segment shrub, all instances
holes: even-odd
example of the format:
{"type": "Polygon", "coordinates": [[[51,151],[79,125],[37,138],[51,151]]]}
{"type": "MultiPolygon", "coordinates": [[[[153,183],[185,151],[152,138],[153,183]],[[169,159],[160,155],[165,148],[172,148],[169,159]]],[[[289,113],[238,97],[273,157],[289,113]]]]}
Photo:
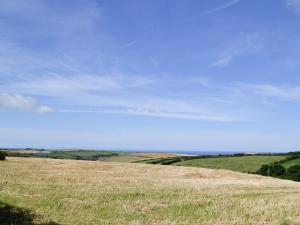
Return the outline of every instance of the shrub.
{"type": "Polygon", "coordinates": [[[6,152],[2,151],[0,151],[0,160],[5,160],[6,158],[6,152]]]}
{"type": "Polygon", "coordinates": [[[261,166],[261,168],[257,171],[257,175],[258,174],[265,176],[269,176],[270,174],[269,170],[270,166],[270,165],[265,164],[261,166]]]}
{"type": "Polygon", "coordinates": [[[270,172],[271,176],[274,176],[278,177],[283,176],[286,172],[286,171],[285,167],[279,164],[274,164],[276,165],[272,165],[270,168],[270,172]]]}
{"type": "Polygon", "coordinates": [[[279,164],[274,164],[268,165],[264,164],[266,165],[262,165],[260,169],[256,172],[261,175],[266,176],[280,177],[284,175],[285,175],[286,171],[285,167],[279,164]]]}
{"type": "Polygon", "coordinates": [[[286,178],[289,179],[296,181],[300,181],[300,165],[296,165],[289,167],[286,172],[286,178]]]}

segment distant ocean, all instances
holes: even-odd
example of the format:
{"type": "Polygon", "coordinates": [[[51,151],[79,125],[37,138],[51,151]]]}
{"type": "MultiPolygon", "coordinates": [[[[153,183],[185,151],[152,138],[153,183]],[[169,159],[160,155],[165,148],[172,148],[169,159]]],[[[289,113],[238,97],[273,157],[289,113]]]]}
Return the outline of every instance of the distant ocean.
{"type": "MultiPolygon", "coordinates": [[[[221,151],[205,150],[154,150],[144,149],[146,150],[141,149],[137,150],[131,149],[132,150],[118,149],[106,149],[80,148],[57,148],[53,149],[41,148],[30,148],[26,150],[83,150],[104,151],[120,152],[139,153],[143,153],[147,152],[152,153],[168,153],[173,154],[194,155],[196,156],[201,155],[230,155],[240,153],[250,153],[248,154],[255,153],[282,153],[293,152],[293,150],[273,151],[245,151],[231,150],[233,151],[225,150],[221,151]]],[[[24,150],[24,148],[4,148],[7,150],[11,150],[20,149],[24,150]]]]}
{"type": "Polygon", "coordinates": [[[120,152],[143,152],[160,153],[166,153],[177,154],[194,155],[218,155],[220,154],[225,155],[229,155],[239,153],[244,153],[241,151],[198,151],[180,150],[117,150],[120,152]]]}

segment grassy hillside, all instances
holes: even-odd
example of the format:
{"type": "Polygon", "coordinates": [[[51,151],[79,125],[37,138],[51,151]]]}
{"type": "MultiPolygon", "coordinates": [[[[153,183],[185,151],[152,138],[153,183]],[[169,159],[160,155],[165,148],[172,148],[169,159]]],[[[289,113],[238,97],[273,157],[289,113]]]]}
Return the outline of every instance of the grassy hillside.
{"type": "Polygon", "coordinates": [[[30,150],[22,149],[17,149],[15,150],[7,150],[5,151],[9,156],[14,157],[28,157],[41,158],[64,159],[87,160],[95,161],[98,160],[112,162],[136,162],[141,160],[145,160],[161,158],[163,159],[166,158],[174,157],[174,154],[164,153],[140,153],[120,152],[88,150],[47,150],[49,151],[42,150],[38,150],[28,149],[30,150]]]}
{"type": "Polygon", "coordinates": [[[124,154],[122,155],[121,155],[110,157],[105,158],[104,161],[109,162],[136,162],[141,160],[145,160],[149,158],[137,156],[130,154],[124,154]]]}
{"type": "Polygon", "coordinates": [[[212,225],[241,224],[246,225],[255,224],[297,225],[300,221],[300,183],[222,170],[215,170],[199,168],[138,164],[82,161],[29,158],[10,158],[6,161],[0,163],[0,224],[25,224],[19,222],[26,221],[30,224],[118,224],[203,224],[212,225]]]}
{"type": "Polygon", "coordinates": [[[254,156],[244,156],[228,157],[208,158],[196,159],[188,160],[176,163],[173,165],[185,166],[200,167],[216,169],[225,169],[242,172],[255,172],[264,164],[268,164],[286,158],[286,156],[272,155],[273,156],[265,155],[258,156],[256,155],[254,156]]]}
{"type": "Polygon", "coordinates": [[[299,165],[300,165],[300,158],[296,158],[298,159],[295,159],[288,161],[284,163],[283,164],[284,167],[288,168],[292,166],[299,165]]]}
{"type": "Polygon", "coordinates": [[[82,150],[73,150],[67,151],[63,150],[51,151],[38,151],[32,152],[32,150],[25,150],[21,151],[6,151],[8,155],[8,156],[21,157],[31,157],[42,158],[63,159],[67,159],[88,160],[99,160],[99,159],[118,155],[120,154],[116,152],[106,151],[102,151],[82,150]]]}
{"type": "Polygon", "coordinates": [[[124,153],[120,155],[105,158],[105,160],[103,161],[112,162],[137,162],[145,160],[150,160],[171,158],[175,156],[174,154],[164,153],[150,153],[152,152],[147,153],[143,153],[137,152],[139,153],[124,153]]]}

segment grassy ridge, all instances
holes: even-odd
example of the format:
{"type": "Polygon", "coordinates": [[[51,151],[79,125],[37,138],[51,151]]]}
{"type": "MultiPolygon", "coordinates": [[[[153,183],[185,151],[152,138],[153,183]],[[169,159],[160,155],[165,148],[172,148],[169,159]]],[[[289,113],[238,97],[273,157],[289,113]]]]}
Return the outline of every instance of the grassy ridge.
{"type": "Polygon", "coordinates": [[[281,225],[297,225],[300,217],[300,187],[299,183],[253,175],[237,173],[235,172],[186,167],[165,166],[130,163],[114,163],[67,160],[53,160],[33,158],[9,158],[0,163],[0,215],[6,215],[0,224],[13,224],[4,222],[10,218],[18,219],[19,224],[25,224],[19,221],[23,219],[33,224],[62,224],[66,225],[89,224],[187,224],[223,225],[239,224],[248,225],[258,224],[281,225]]]}
{"type": "Polygon", "coordinates": [[[7,151],[8,156],[17,157],[28,157],[43,158],[62,159],[66,159],[87,160],[98,160],[101,158],[110,157],[119,155],[120,154],[116,152],[104,151],[98,151],[80,150],[77,150],[73,151],[52,151],[45,153],[44,154],[42,150],[38,153],[19,153],[16,151],[7,151]]]}
{"type": "Polygon", "coordinates": [[[240,154],[236,155],[229,155],[207,156],[199,156],[189,157],[183,156],[164,159],[155,159],[140,161],[142,162],[152,164],[171,165],[182,166],[199,167],[215,169],[226,169],[241,172],[256,172],[263,164],[267,164],[286,159],[289,156],[285,155],[247,155],[240,154]]]}
{"type": "Polygon", "coordinates": [[[93,161],[97,160],[113,162],[135,162],[143,160],[155,159],[160,158],[167,158],[174,157],[174,154],[164,153],[158,153],[144,152],[146,153],[138,152],[133,153],[127,152],[114,152],[110,151],[80,150],[49,150],[27,149],[23,149],[19,150],[18,149],[14,150],[8,150],[4,151],[10,156],[13,157],[26,157],[41,158],[64,159],[85,160],[89,160],[93,161]]]}
{"type": "Polygon", "coordinates": [[[170,165],[208,168],[215,169],[223,169],[236,171],[241,172],[254,173],[259,174],[265,176],[269,176],[277,178],[286,179],[296,181],[300,181],[300,152],[289,152],[291,153],[279,154],[259,154],[255,155],[243,154],[228,155],[208,156],[183,157],[179,157],[163,159],[158,159],[146,160],[142,162],[153,164],[170,165]]]}
{"type": "Polygon", "coordinates": [[[291,160],[288,161],[283,163],[283,166],[286,168],[288,168],[292,166],[299,165],[300,165],[300,155],[299,158],[291,160]]]}
{"type": "Polygon", "coordinates": [[[260,156],[254,155],[256,156],[247,156],[225,157],[211,158],[199,159],[195,159],[179,162],[172,165],[184,166],[199,167],[200,167],[216,169],[226,169],[241,172],[255,172],[264,164],[268,164],[286,158],[286,156],[266,156],[264,155],[260,156]]]}
{"type": "Polygon", "coordinates": [[[134,162],[142,160],[145,160],[149,158],[137,156],[129,154],[123,154],[125,155],[121,155],[110,157],[105,158],[104,161],[109,162],[134,162]]]}
{"type": "Polygon", "coordinates": [[[165,153],[144,153],[138,152],[136,153],[124,153],[121,155],[109,157],[105,158],[104,161],[111,162],[137,162],[146,160],[165,159],[174,157],[174,155],[173,154],[165,153]]]}

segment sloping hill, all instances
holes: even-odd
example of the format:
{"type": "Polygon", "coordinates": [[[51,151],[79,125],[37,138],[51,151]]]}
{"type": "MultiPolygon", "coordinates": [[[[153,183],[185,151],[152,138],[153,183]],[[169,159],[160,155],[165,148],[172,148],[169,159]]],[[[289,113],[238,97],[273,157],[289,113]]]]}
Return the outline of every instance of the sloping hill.
{"type": "Polygon", "coordinates": [[[17,217],[9,216],[18,214],[18,219],[30,220],[30,224],[187,224],[286,224],[300,224],[300,183],[223,170],[140,164],[100,162],[27,158],[8,158],[8,160],[0,163],[0,216],[6,214],[4,218],[10,222],[17,217]]]}
{"type": "Polygon", "coordinates": [[[286,158],[288,156],[280,155],[257,155],[253,156],[241,156],[227,157],[223,157],[195,159],[179,162],[173,165],[184,166],[201,167],[215,169],[226,169],[241,172],[255,172],[264,164],[269,164],[286,158]]]}

